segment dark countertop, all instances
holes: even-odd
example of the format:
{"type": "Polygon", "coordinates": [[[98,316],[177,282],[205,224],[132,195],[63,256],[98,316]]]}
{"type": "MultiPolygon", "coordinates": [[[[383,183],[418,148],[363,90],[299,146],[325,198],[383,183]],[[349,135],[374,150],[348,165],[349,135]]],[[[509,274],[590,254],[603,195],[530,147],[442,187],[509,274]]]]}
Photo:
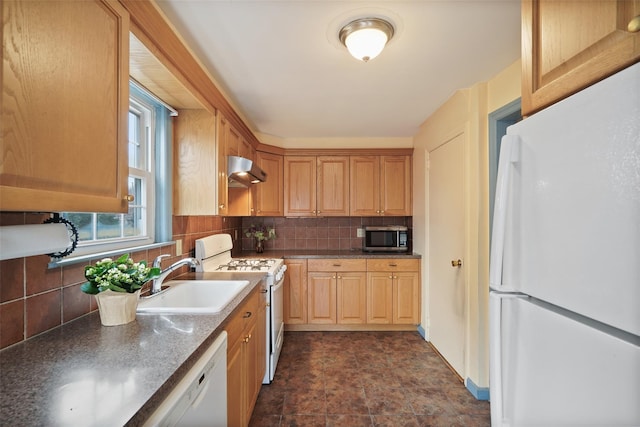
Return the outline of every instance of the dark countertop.
{"type": "Polygon", "coordinates": [[[220,313],[215,315],[185,315],[137,314],[137,320],[126,325],[106,327],[100,324],[99,312],[95,312],[3,350],[0,353],[0,425],[26,426],[45,425],[52,426],[71,425],[94,426],[138,426],[146,420],[222,330],[223,322],[259,283],[264,275],[259,273],[188,273],[179,279],[250,280],[250,284],[220,313]]]}
{"type": "Polygon", "coordinates": [[[415,258],[419,259],[423,257],[419,254],[408,252],[365,252],[360,249],[344,250],[331,250],[287,249],[285,250],[265,250],[265,252],[259,254],[254,251],[244,251],[239,254],[240,257],[280,258],[342,258],[346,259],[351,258],[415,258]]]}

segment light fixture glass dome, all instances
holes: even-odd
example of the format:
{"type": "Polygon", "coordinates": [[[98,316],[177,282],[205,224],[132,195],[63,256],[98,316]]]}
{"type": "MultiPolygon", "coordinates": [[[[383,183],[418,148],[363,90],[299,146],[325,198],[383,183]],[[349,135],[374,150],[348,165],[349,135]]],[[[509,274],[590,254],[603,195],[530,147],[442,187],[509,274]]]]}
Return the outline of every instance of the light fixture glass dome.
{"type": "Polygon", "coordinates": [[[374,58],[380,54],[394,33],[393,26],[387,21],[377,18],[363,18],[351,22],[342,28],[339,34],[340,41],[345,45],[352,56],[357,59],[366,62],[374,58]]]}

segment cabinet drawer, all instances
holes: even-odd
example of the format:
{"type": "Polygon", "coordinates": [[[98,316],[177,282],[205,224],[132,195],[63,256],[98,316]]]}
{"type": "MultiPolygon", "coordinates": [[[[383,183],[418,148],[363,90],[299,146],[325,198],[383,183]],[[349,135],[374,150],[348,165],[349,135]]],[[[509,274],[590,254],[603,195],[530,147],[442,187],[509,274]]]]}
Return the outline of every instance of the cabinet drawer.
{"type": "Polygon", "coordinates": [[[308,271],[318,271],[322,272],[331,271],[329,272],[338,271],[366,271],[366,259],[308,259],[308,271]]]}
{"type": "Polygon", "coordinates": [[[367,259],[367,271],[419,271],[420,265],[420,260],[418,259],[383,258],[385,259],[367,259]]]}
{"type": "Polygon", "coordinates": [[[263,301],[263,294],[257,289],[252,292],[247,300],[240,304],[228,321],[224,329],[227,333],[229,343],[233,343],[237,339],[241,338],[243,332],[251,323],[255,322],[259,313],[259,305],[260,301],[263,301]]]}

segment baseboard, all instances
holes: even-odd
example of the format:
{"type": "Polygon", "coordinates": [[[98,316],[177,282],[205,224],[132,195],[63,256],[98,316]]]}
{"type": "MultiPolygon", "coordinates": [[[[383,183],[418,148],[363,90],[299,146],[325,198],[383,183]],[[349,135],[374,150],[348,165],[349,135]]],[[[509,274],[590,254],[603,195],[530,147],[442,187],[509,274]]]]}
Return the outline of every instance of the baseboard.
{"type": "Polygon", "coordinates": [[[427,340],[426,333],[426,331],[421,324],[419,325],[418,326],[418,330],[417,328],[418,333],[422,336],[423,339],[427,340]]]}
{"type": "Polygon", "coordinates": [[[305,324],[301,325],[295,324],[285,324],[285,331],[416,331],[416,325],[386,325],[364,324],[305,324]]]}
{"type": "Polygon", "coordinates": [[[471,394],[478,400],[486,401],[490,400],[490,388],[485,388],[479,387],[468,377],[466,381],[465,380],[466,387],[471,394]]]}

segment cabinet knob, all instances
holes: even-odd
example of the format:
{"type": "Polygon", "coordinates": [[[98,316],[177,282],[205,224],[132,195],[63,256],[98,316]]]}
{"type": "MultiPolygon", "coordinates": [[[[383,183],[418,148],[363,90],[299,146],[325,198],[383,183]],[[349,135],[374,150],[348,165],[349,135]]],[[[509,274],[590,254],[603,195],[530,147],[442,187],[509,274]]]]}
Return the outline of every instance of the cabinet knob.
{"type": "Polygon", "coordinates": [[[393,276],[391,275],[387,277],[390,279],[393,279],[393,276]]]}
{"type": "Polygon", "coordinates": [[[629,32],[634,33],[639,32],[640,30],[640,15],[637,15],[629,21],[627,28],[629,32]]]}
{"type": "Polygon", "coordinates": [[[244,316],[242,317],[245,318],[250,318],[252,316],[252,312],[246,312],[244,316]]]}
{"type": "Polygon", "coordinates": [[[389,266],[392,267],[397,267],[397,264],[395,263],[390,263],[389,266]]]}
{"type": "Polygon", "coordinates": [[[125,198],[126,201],[129,202],[133,202],[135,200],[135,196],[130,194],[128,194],[125,198]]]}
{"type": "Polygon", "coordinates": [[[338,280],[339,279],[343,278],[341,276],[337,276],[338,280]]]}
{"type": "Polygon", "coordinates": [[[225,205],[224,204],[220,204],[219,207],[219,209],[224,209],[225,207],[225,205]]]}
{"type": "Polygon", "coordinates": [[[451,262],[451,266],[454,267],[460,267],[462,266],[462,262],[459,258],[458,260],[452,260],[451,262]]]}

